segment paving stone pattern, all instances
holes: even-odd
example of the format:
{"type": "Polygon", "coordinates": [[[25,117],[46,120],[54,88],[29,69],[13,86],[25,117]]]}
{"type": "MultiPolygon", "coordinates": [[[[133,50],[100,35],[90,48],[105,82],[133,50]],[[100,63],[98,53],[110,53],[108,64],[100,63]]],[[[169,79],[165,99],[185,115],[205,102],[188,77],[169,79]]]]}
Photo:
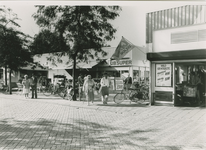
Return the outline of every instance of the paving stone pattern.
{"type": "Polygon", "coordinates": [[[116,105],[112,101],[106,106],[102,105],[101,102],[96,102],[88,107],[86,103],[77,101],[76,102],[64,100],[57,98],[51,98],[42,97],[39,99],[24,99],[23,96],[13,95],[14,96],[0,94],[0,149],[4,150],[19,150],[23,149],[44,150],[52,149],[57,150],[200,150],[206,150],[206,109],[197,107],[182,107],[160,106],[152,106],[124,103],[120,105],[116,105]]]}

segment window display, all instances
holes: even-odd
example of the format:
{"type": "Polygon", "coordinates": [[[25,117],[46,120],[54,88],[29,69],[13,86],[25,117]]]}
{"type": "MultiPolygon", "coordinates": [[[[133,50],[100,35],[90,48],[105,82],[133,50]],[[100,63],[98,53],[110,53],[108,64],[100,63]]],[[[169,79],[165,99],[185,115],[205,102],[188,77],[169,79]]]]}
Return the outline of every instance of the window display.
{"type": "Polygon", "coordinates": [[[175,68],[176,84],[176,103],[180,103],[187,104],[187,103],[197,105],[195,104],[199,104],[203,102],[205,93],[205,80],[206,76],[205,69],[205,63],[183,63],[179,63],[181,64],[176,64],[175,68]]]}
{"type": "Polygon", "coordinates": [[[116,90],[121,90],[125,87],[124,86],[123,80],[117,80],[115,81],[116,83],[116,90]]]}

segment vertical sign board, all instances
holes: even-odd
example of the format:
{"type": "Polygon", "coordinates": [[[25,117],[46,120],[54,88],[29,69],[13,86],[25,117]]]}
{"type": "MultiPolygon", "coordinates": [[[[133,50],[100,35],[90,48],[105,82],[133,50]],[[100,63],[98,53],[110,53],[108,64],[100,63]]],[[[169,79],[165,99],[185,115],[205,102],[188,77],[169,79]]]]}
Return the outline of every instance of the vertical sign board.
{"type": "Polygon", "coordinates": [[[171,87],[172,85],[172,64],[156,64],[156,77],[155,79],[156,87],[171,87]]]}
{"type": "Polygon", "coordinates": [[[109,80],[111,81],[111,84],[109,89],[111,90],[115,90],[115,86],[114,79],[109,80]]]}
{"type": "Polygon", "coordinates": [[[123,80],[115,80],[116,84],[116,90],[121,90],[125,87],[124,86],[123,80]]]}

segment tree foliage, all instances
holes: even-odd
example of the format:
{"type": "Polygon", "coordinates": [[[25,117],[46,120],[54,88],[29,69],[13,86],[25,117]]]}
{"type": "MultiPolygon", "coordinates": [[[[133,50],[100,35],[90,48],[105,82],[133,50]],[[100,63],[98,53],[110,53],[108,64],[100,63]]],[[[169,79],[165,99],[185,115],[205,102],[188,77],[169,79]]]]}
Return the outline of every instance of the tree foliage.
{"type": "MultiPolygon", "coordinates": [[[[103,56],[107,54],[100,48],[107,44],[106,42],[111,40],[114,38],[114,34],[116,30],[109,21],[115,19],[119,15],[120,7],[116,6],[35,6],[39,8],[33,16],[39,26],[44,30],[38,36],[39,38],[41,34],[49,31],[45,31],[45,29],[49,30],[61,39],[63,39],[62,42],[66,44],[68,49],[67,48],[67,52],[72,60],[75,56],[77,60],[86,61],[88,58],[88,56],[93,56],[89,50],[90,48],[94,49],[96,57],[98,53],[102,53],[103,56]]],[[[56,51],[64,51],[65,49],[61,49],[56,46],[57,50],[51,49],[51,52],[56,51]]],[[[51,38],[51,42],[53,40],[56,38],[51,38]]],[[[53,44],[57,43],[49,42],[53,44]]],[[[52,46],[48,46],[49,49],[52,46]]],[[[45,46],[46,48],[46,43],[45,46]]]]}
{"type": "Polygon", "coordinates": [[[32,54],[40,54],[47,53],[63,51],[62,52],[68,51],[70,47],[67,46],[63,38],[59,37],[57,33],[53,32],[52,32],[49,30],[45,29],[45,30],[40,31],[40,33],[36,35],[35,34],[34,40],[31,44],[30,47],[30,51],[31,49],[32,54]]]}
{"type": "Polygon", "coordinates": [[[27,62],[32,62],[32,59],[30,53],[27,49],[23,47],[23,41],[18,35],[18,33],[12,30],[5,30],[7,31],[3,34],[0,34],[0,65],[3,66],[7,66],[8,68],[12,70],[17,71],[20,67],[25,66],[29,63],[27,62]]]}
{"type": "MultiPolygon", "coordinates": [[[[1,7],[0,10],[0,18],[1,16],[0,23],[0,66],[11,69],[10,70],[10,75],[9,81],[11,84],[11,73],[12,71],[16,71],[21,67],[26,66],[28,63],[34,61],[31,57],[30,53],[28,50],[28,45],[29,39],[28,41],[28,36],[18,30],[18,27],[20,27],[16,21],[18,18],[16,14],[12,13],[11,9],[7,9],[6,7],[1,7]]],[[[11,94],[11,90],[10,88],[10,92],[11,94]]],[[[6,75],[7,77],[7,72],[6,75]]]]}
{"type": "Polygon", "coordinates": [[[0,23],[0,57],[1,61],[0,64],[2,66],[6,66],[11,69],[16,71],[21,67],[26,65],[30,62],[32,62],[32,59],[29,51],[28,48],[30,40],[29,40],[31,37],[18,30],[20,26],[16,21],[19,20],[19,19],[15,13],[13,13],[11,9],[5,7],[1,7],[0,10],[1,13],[0,14],[1,18],[0,23]]]}

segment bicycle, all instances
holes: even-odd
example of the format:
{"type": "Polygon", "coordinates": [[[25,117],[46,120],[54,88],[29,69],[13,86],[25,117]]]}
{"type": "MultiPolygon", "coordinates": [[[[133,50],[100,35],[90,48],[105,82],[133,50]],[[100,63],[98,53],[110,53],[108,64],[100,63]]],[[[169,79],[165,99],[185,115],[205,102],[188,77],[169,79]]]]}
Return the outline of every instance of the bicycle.
{"type": "Polygon", "coordinates": [[[8,92],[8,88],[10,88],[2,83],[0,83],[0,91],[1,93],[5,93],[8,92]]]}
{"type": "Polygon", "coordinates": [[[119,104],[123,102],[125,100],[130,100],[130,105],[132,101],[133,102],[137,103],[141,101],[141,100],[145,100],[144,101],[148,99],[149,99],[149,98],[148,94],[149,96],[148,87],[146,85],[142,85],[137,88],[129,88],[128,91],[129,94],[125,93],[127,92],[124,87],[121,91],[121,92],[116,94],[113,99],[115,103],[119,104]]]}
{"type": "Polygon", "coordinates": [[[53,84],[49,84],[51,85],[45,86],[42,90],[43,94],[46,96],[54,95],[57,94],[61,97],[64,98],[67,93],[67,89],[66,88],[62,86],[59,86],[56,88],[55,89],[53,84]]]}

